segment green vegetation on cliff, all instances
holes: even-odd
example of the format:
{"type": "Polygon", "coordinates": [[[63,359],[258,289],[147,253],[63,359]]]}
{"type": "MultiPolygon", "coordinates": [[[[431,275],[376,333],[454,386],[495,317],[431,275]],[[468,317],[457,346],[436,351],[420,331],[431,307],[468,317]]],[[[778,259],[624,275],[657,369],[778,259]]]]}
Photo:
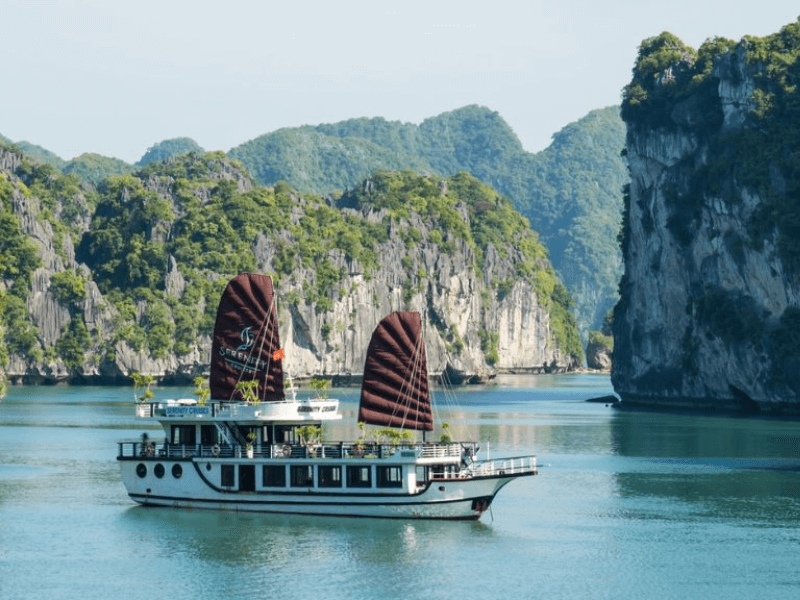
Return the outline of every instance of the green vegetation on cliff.
{"type": "MultiPolygon", "coordinates": [[[[628,177],[619,153],[624,143],[624,129],[615,106],[595,111],[555,135],[552,146],[537,154],[526,153],[512,130],[499,114],[481,106],[469,106],[424,120],[420,126],[377,118],[350,119],[339,123],[284,129],[265,135],[232,149],[227,155],[241,161],[260,185],[275,186],[284,180],[304,198],[310,195],[347,195],[377,171],[412,171],[418,174],[447,178],[465,170],[500,192],[526,217],[543,244],[550,249],[550,260],[568,290],[582,331],[599,326],[602,316],[617,299],[617,286],[621,271],[619,253],[615,244],[621,207],[620,188],[628,177]]],[[[94,202],[92,186],[104,187],[106,178],[132,174],[136,167],[95,155],[83,155],[61,167],[83,185],[83,195],[89,203],[94,202]]],[[[178,138],[154,144],[144,155],[138,165],[155,166],[187,153],[201,156],[199,146],[190,138],[178,138]]],[[[359,242],[363,248],[356,258],[370,268],[370,245],[359,242]]],[[[343,244],[356,244],[351,236],[339,235],[343,244]]],[[[186,169],[186,161],[175,160],[176,169],[186,169]]],[[[176,180],[201,174],[168,175],[176,180]]],[[[207,190],[215,190],[216,182],[206,182],[207,190]]],[[[308,261],[314,250],[307,250],[304,255],[308,261]]],[[[133,225],[120,223],[126,232],[133,225]]],[[[314,246],[311,238],[303,245],[314,246]]],[[[306,215],[306,222],[318,217],[306,215]]],[[[321,219],[324,208],[316,212],[321,219]]],[[[280,260],[287,261],[286,250],[280,260]]],[[[218,256],[212,251],[209,261],[218,256]]],[[[136,245],[136,239],[125,244],[136,245]]]]}
{"type": "Polygon", "coordinates": [[[699,217],[698,208],[709,194],[733,203],[741,202],[741,198],[729,193],[740,183],[756,192],[764,201],[750,219],[750,243],[759,248],[772,232],[778,231],[778,246],[784,266],[795,276],[800,276],[800,120],[800,21],[788,25],[775,34],[762,38],[747,36],[738,44],[723,38],[714,38],[706,42],[696,52],[666,32],[642,43],[631,83],[625,88],[622,115],[631,127],[672,128],[700,127],[705,134],[710,158],[706,165],[695,169],[694,184],[685,190],[672,190],[669,194],[673,212],[670,227],[678,239],[688,243],[693,234],[693,225],[699,217]],[[734,129],[721,129],[723,115],[718,96],[714,69],[727,68],[733,53],[741,53],[746,64],[756,72],[756,86],[749,98],[750,108],[747,122],[734,129]],[[692,108],[692,124],[681,119],[692,108]]]}
{"type": "Polygon", "coordinates": [[[133,172],[134,168],[127,163],[119,159],[104,156],[94,153],[85,153],[71,160],[63,167],[62,172],[65,174],[74,174],[81,180],[97,185],[107,178],[112,176],[129,174],[133,172]]]}
{"type": "Polygon", "coordinates": [[[424,158],[417,156],[411,148],[403,147],[400,142],[404,137],[390,131],[404,126],[399,123],[389,123],[382,119],[348,121],[338,126],[303,127],[279,130],[262,136],[230,150],[229,155],[241,161],[261,185],[273,185],[279,181],[285,181],[301,191],[322,194],[355,187],[373,172],[382,169],[394,170],[411,169],[421,173],[431,170],[424,158]],[[360,137],[353,135],[353,131],[364,132],[368,125],[374,125],[375,129],[387,132],[386,138],[382,138],[376,134],[360,137]]]}
{"type": "MultiPolygon", "coordinates": [[[[550,309],[552,327],[560,347],[567,355],[583,356],[569,297],[547,261],[547,253],[527,223],[506,200],[465,172],[441,181],[408,172],[378,171],[355,190],[335,199],[338,204],[357,207],[357,211],[339,209],[314,194],[301,194],[284,183],[240,192],[235,179],[217,179],[214,163],[228,161],[219,153],[150,164],[140,177],[127,176],[111,178],[100,187],[97,210],[78,250],[78,258],[91,267],[97,284],[119,309],[119,339],[125,339],[136,349],[146,349],[155,357],[170,351],[188,352],[198,335],[210,334],[220,286],[234,273],[258,269],[253,248],[265,239],[273,249],[271,264],[275,277],[293,279],[297,270],[313,268],[316,277],[302,282],[303,296],[287,298],[288,303],[312,303],[320,313],[330,309],[348,274],[335,263],[336,252],[359,264],[366,277],[375,276],[380,245],[388,240],[390,227],[399,228],[407,243],[431,242],[452,253],[458,239],[474,250],[479,270],[484,252],[491,244],[503,255],[514,249],[518,276],[532,282],[542,304],[550,309]],[[165,276],[171,260],[175,261],[185,281],[185,289],[179,297],[168,292],[165,276]],[[431,231],[429,238],[406,224],[411,216],[422,220],[431,231]],[[389,213],[378,223],[357,215],[383,209],[389,213]],[[144,186],[142,178],[170,192],[167,199],[144,186]],[[146,320],[137,309],[137,303],[148,302],[146,320]],[[196,306],[205,306],[205,313],[197,312],[196,306]],[[163,325],[174,321],[174,330],[163,325]]],[[[409,282],[418,282],[427,277],[421,265],[411,260],[404,264],[409,282]]],[[[497,351],[487,343],[487,352],[497,351]]],[[[492,283],[499,290],[503,282],[492,283]]]]}
{"type": "MultiPolygon", "coordinates": [[[[439,246],[446,252],[452,252],[457,240],[465,243],[476,254],[475,267],[480,269],[489,246],[497,250],[504,259],[511,248],[520,254],[515,259],[516,277],[531,282],[541,303],[549,310],[552,328],[561,349],[580,359],[583,353],[574,315],[574,303],[569,294],[549,264],[546,248],[542,245],[526,219],[515,210],[509,201],[471,175],[463,172],[443,180],[421,176],[409,171],[397,172],[379,171],[367,180],[365,184],[342,198],[344,203],[389,210],[392,219],[399,222],[413,213],[422,219],[430,229],[428,240],[439,246]],[[466,209],[468,218],[458,209],[463,204],[466,209]]],[[[490,283],[498,295],[502,297],[507,281],[495,280],[490,283]]],[[[409,243],[419,242],[414,231],[404,232],[409,243]]],[[[492,345],[488,337],[484,347],[491,353],[492,345]]],[[[409,262],[408,269],[416,266],[409,262]]]]}
{"type": "MultiPolygon", "coordinates": [[[[232,148],[227,155],[240,161],[261,185],[272,186],[283,180],[300,192],[321,195],[341,193],[356,188],[375,171],[412,171],[419,174],[447,177],[465,171],[504,194],[527,219],[549,250],[553,265],[572,295],[582,331],[598,326],[608,308],[614,304],[622,265],[614,242],[618,229],[621,206],[619,190],[628,178],[619,153],[624,144],[624,129],[615,106],[595,111],[555,135],[553,145],[538,154],[526,153],[513,131],[498,113],[474,104],[426,119],[419,125],[376,118],[357,118],[337,123],[281,129],[232,148]]],[[[62,172],[75,175],[80,182],[99,186],[106,178],[133,173],[136,168],[121,161],[88,153],[67,162],[37,146],[29,145],[36,156],[62,172]]],[[[186,137],[165,140],[150,147],[139,162],[138,167],[159,163],[187,153],[203,154],[197,142],[186,137]]]]}
{"type": "Polygon", "coordinates": [[[36,356],[40,354],[36,338],[36,327],[31,323],[26,310],[25,301],[28,295],[33,273],[41,264],[36,247],[32,242],[21,230],[19,219],[13,212],[12,197],[16,187],[4,173],[0,173],[0,278],[5,284],[0,290],[0,330],[5,334],[0,342],[0,367],[6,362],[9,352],[36,356]]]}
{"type": "Polygon", "coordinates": [[[24,153],[28,157],[34,159],[39,162],[46,164],[60,171],[66,166],[67,162],[53,152],[35,144],[25,141],[20,141],[13,145],[24,153]]]}
{"type": "Polygon", "coordinates": [[[192,153],[203,154],[204,152],[203,148],[192,139],[187,137],[181,137],[162,141],[150,147],[136,165],[142,167],[155,162],[163,162],[173,157],[192,152],[192,153]]]}
{"type": "Polygon", "coordinates": [[[499,114],[481,106],[469,106],[424,120],[419,126],[382,119],[355,119],[333,124],[284,129],[257,138],[230,150],[230,155],[241,160],[259,182],[270,186],[283,179],[301,191],[323,194],[357,188],[362,180],[379,169],[450,176],[465,170],[512,201],[550,250],[551,261],[574,297],[582,328],[599,325],[605,312],[615,303],[621,263],[616,243],[621,207],[620,188],[628,179],[620,151],[624,145],[624,127],[615,106],[596,111],[559,131],[550,147],[536,155],[525,152],[515,134],[499,114]]]}
{"type": "MultiPolygon", "coordinates": [[[[447,178],[422,176],[408,171],[378,171],[350,191],[325,197],[299,192],[284,182],[268,187],[254,186],[242,165],[221,153],[189,154],[150,164],[137,173],[109,177],[96,187],[83,185],[76,177],[22,157],[0,179],[0,273],[6,289],[1,298],[4,339],[0,355],[14,354],[33,364],[52,363],[57,358],[76,373],[89,362],[98,365],[116,356],[121,343],[153,359],[187,355],[198,348],[198,340],[210,335],[220,291],[229,277],[241,271],[267,271],[294,290],[284,300],[289,307],[300,304],[326,314],[336,299],[354,290],[350,275],[355,272],[367,279],[382,276],[378,269],[389,251],[403,257],[393,268],[395,277],[399,270],[406,303],[422,293],[432,276],[424,261],[437,254],[465,262],[501,298],[522,278],[537,291],[539,304],[549,310],[551,329],[560,352],[579,361],[582,351],[569,295],[548,262],[546,251],[527,222],[503,196],[465,172],[447,178]],[[42,266],[40,251],[47,258],[38,280],[47,302],[57,303],[59,316],[44,317],[48,333],[43,337],[34,325],[25,302],[31,292],[33,271],[42,266]],[[39,248],[31,242],[13,211],[24,207],[29,230],[53,231],[52,243],[39,248]],[[88,320],[90,310],[106,312],[105,329],[88,320]],[[512,274],[502,281],[493,275],[500,259],[512,274]],[[95,284],[108,304],[87,304],[95,284]],[[52,335],[56,325],[56,342],[44,339],[52,335]],[[74,245],[76,262],[68,255],[74,245]]],[[[482,331],[479,343],[490,365],[498,360],[498,334],[482,331]]],[[[442,333],[452,353],[460,353],[466,344],[449,325],[442,333]]],[[[495,300],[482,294],[486,307],[495,300]]]]}
{"type": "Polygon", "coordinates": [[[800,386],[797,351],[800,346],[800,322],[796,291],[800,278],[800,19],[763,38],[747,36],[738,42],[714,37],[694,51],[668,32],[642,42],[630,84],[625,88],[622,115],[628,127],[634,193],[625,195],[624,227],[620,240],[630,270],[621,284],[621,301],[617,306],[616,347],[621,349],[617,380],[633,395],[665,392],[639,384],[652,375],[669,373],[675,393],[757,403],[777,413],[795,403],[800,386]],[[673,291],[649,306],[651,289],[669,290],[673,291]],[[664,322],[644,323],[643,314],[663,316],[664,322]],[[659,223],[665,223],[668,236],[653,233],[659,223]],[[685,299],[685,306],[675,306],[677,297],[685,299]]]}

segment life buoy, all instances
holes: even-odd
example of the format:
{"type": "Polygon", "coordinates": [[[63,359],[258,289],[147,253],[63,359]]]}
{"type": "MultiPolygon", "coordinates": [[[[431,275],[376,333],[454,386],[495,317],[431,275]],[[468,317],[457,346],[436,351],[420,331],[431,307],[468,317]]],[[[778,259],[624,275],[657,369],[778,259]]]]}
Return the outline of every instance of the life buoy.
{"type": "Polygon", "coordinates": [[[215,444],[211,449],[212,454],[214,457],[218,457],[220,454],[220,449],[219,445],[215,444]]]}

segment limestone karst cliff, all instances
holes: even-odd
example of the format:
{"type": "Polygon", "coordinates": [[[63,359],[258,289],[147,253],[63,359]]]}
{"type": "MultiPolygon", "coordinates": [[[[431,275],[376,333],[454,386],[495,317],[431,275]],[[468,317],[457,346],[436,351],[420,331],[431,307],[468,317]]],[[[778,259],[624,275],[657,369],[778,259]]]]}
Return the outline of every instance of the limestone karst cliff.
{"type": "Polygon", "coordinates": [[[696,51],[668,33],[643,41],[630,85],[625,88],[622,114],[627,126],[626,151],[631,177],[621,238],[625,269],[614,319],[613,385],[625,403],[783,414],[800,414],[800,173],[800,104],[797,85],[800,81],[800,21],[767,38],[745,38],[738,43],[714,37],[696,51]]]}
{"type": "Polygon", "coordinates": [[[576,324],[565,289],[557,279],[535,234],[505,199],[467,174],[435,179],[407,173],[378,172],[357,189],[327,199],[299,193],[282,183],[268,188],[254,186],[243,167],[220,153],[198,154],[149,165],[135,174],[111,178],[96,188],[27,160],[13,149],[0,149],[0,205],[32,254],[29,262],[3,274],[2,293],[14,310],[4,312],[6,371],[11,382],[123,382],[133,372],[155,375],[167,382],[185,383],[208,369],[211,327],[219,295],[228,277],[244,269],[271,274],[276,278],[282,339],[288,366],[295,377],[360,374],[371,331],[380,318],[394,310],[417,310],[424,315],[430,372],[446,372],[455,380],[486,377],[497,370],[543,370],[576,368],[582,357],[576,324]]]}

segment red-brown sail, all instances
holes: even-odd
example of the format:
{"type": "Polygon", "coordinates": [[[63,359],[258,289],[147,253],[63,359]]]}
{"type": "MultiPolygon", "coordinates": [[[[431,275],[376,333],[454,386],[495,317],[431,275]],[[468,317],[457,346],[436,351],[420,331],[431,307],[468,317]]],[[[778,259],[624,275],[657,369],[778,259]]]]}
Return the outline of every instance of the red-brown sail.
{"type": "Polygon", "coordinates": [[[430,431],[434,429],[429,393],[426,357],[420,314],[415,312],[395,312],[383,319],[375,329],[369,345],[364,370],[358,420],[370,424],[430,431]]]}
{"type": "Polygon", "coordinates": [[[280,346],[272,280],[266,275],[241,273],[229,282],[221,298],[217,313],[212,349],[210,372],[210,389],[212,398],[223,400],[242,400],[241,392],[235,389],[238,381],[258,381],[257,396],[259,400],[284,400],[283,372],[281,362],[273,358],[280,346]]]}

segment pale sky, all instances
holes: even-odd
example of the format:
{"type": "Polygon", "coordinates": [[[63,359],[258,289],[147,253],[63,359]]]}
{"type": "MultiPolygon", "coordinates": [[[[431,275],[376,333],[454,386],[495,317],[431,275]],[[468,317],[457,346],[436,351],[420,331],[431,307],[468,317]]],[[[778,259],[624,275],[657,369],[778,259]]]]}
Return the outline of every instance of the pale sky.
{"type": "Polygon", "coordinates": [[[357,117],[377,117],[418,124],[424,119],[471,104],[480,104],[500,113],[530,152],[541,151],[559,129],[596,109],[620,103],[620,90],[629,80],[640,41],[668,30],[696,49],[707,37],[722,36],[738,40],[745,35],[767,36],[800,17],[798,0],[404,0],[400,1],[360,0],[0,0],[0,38],[4,52],[0,65],[0,133],[15,141],[29,140],[68,160],[88,151],[136,162],[156,142],[175,137],[190,137],[207,150],[226,150],[280,128],[336,122],[357,117]]]}

